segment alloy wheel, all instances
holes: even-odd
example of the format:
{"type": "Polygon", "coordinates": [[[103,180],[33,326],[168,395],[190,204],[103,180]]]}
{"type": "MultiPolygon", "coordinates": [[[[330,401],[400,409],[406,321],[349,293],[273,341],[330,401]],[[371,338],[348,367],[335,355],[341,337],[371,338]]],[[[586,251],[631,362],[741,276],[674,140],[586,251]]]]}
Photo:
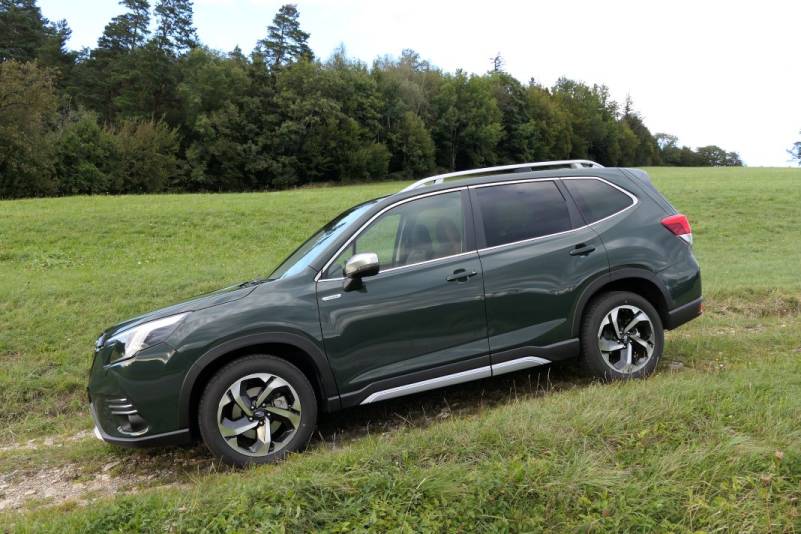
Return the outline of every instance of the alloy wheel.
{"type": "Polygon", "coordinates": [[[598,333],[598,346],[605,363],[616,372],[627,375],[635,373],[647,365],[653,356],[656,340],[653,323],[646,313],[638,307],[631,305],[622,305],[614,308],[607,313],[601,322],[598,333]]]}
{"type": "Polygon", "coordinates": [[[217,422],[220,433],[231,448],[240,453],[249,456],[264,456],[278,452],[290,441],[299,428],[301,419],[301,404],[297,392],[287,381],[276,375],[267,373],[254,373],[241,378],[229,386],[218,403],[217,422]]]}

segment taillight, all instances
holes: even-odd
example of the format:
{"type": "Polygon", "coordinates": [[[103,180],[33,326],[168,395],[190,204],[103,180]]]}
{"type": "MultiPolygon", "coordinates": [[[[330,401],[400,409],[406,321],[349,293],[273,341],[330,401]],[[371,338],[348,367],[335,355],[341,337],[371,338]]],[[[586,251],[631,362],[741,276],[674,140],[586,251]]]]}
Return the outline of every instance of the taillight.
{"type": "Polygon", "coordinates": [[[675,235],[679,237],[691,245],[693,241],[692,232],[688,219],[684,214],[677,214],[665,218],[661,220],[662,225],[664,226],[675,235]]]}

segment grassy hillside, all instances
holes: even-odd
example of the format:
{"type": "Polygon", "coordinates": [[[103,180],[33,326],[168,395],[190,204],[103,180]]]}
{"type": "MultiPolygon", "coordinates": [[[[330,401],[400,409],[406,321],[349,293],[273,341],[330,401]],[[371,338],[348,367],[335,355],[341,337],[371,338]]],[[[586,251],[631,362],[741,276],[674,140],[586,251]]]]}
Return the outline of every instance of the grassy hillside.
{"type": "Polygon", "coordinates": [[[103,327],[124,318],[234,282],[263,275],[315,228],[355,202],[399,190],[400,183],[258,194],[102,197],[0,202],[0,426],[0,508],[25,480],[35,480],[44,472],[61,473],[75,493],[55,500],[42,488],[24,500],[23,511],[0,517],[22,529],[181,530],[204,527],[249,530],[282,524],[289,530],[378,528],[405,523],[408,530],[501,528],[552,529],[712,530],[727,526],[744,531],[794,531],[801,522],[801,430],[801,363],[801,252],[796,243],[801,225],[801,171],[790,169],[672,169],[650,169],[656,184],[692,222],[708,301],[704,318],[670,334],[660,372],[649,381],[602,386],[586,383],[562,367],[466,385],[349,412],[325,419],[312,451],[280,465],[232,473],[219,471],[202,449],[134,452],[109,447],[90,438],[84,390],[92,343],[103,327]],[[97,507],[77,504],[117,490],[133,493],[97,507]]]}

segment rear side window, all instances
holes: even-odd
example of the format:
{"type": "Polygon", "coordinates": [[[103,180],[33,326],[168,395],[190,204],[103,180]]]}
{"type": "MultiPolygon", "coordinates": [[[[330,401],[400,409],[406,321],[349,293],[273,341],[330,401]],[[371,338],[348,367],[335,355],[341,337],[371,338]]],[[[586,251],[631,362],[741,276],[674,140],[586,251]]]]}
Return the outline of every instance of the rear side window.
{"type": "Polygon", "coordinates": [[[614,214],[630,206],[634,202],[631,198],[619,190],[602,181],[593,179],[571,179],[562,181],[570,192],[583,216],[588,224],[592,223],[614,214]]]}
{"type": "Polygon", "coordinates": [[[473,188],[483,223],[487,246],[491,247],[566,231],[572,229],[568,208],[564,198],[553,181],[542,181],[473,188]]]}

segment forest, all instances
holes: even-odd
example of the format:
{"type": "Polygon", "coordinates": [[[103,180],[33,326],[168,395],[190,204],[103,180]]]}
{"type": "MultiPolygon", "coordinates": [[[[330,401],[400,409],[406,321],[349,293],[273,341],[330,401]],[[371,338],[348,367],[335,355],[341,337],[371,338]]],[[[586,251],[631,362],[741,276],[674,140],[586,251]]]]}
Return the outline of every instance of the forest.
{"type": "Polygon", "coordinates": [[[249,54],[238,47],[225,53],[201,44],[194,26],[191,0],[120,0],[120,14],[108,22],[94,49],[69,50],[70,29],[67,21],[48,21],[35,0],[0,0],[0,198],[97,194],[205,191],[252,191],[288,188],[314,183],[344,183],[420,177],[437,172],[529,161],[589,158],[607,166],[742,166],[739,155],[714,145],[694,148],[681,145],[676,136],[650,131],[628,97],[623,104],[612,99],[608,87],[562,78],[549,87],[530,79],[524,83],[505,72],[500,55],[483,75],[442,71],[413,49],[378,58],[370,65],[348,56],[343,46],[324,59],[314,57],[296,5],[283,5],[249,54]]]}

